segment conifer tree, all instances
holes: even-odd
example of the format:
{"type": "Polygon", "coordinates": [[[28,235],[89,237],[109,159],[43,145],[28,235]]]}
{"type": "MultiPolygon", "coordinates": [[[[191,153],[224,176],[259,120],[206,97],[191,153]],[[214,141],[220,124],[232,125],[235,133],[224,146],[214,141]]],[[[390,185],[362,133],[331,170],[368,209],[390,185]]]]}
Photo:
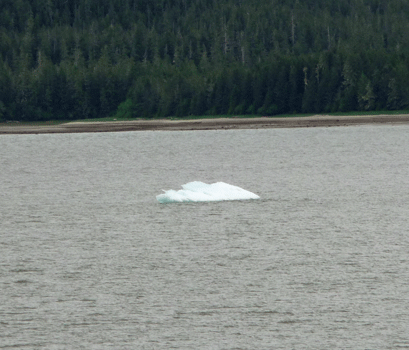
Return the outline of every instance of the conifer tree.
{"type": "Polygon", "coordinates": [[[266,113],[271,114],[307,111],[322,112],[407,108],[409,104],[408,72],[409,52],[409,6],[402,1],[342,0],[316,1],[262,0],[258,1],[206,0],[179,1],[93,0],[58,1],[44,0],[2,0],[0,9],[0,97],[3,119],[34,120],[52,118],[70,119],[114,115],[120,104],[126,102],[133,115],[146,117],[211,113],[219,114],[266,113]]]}

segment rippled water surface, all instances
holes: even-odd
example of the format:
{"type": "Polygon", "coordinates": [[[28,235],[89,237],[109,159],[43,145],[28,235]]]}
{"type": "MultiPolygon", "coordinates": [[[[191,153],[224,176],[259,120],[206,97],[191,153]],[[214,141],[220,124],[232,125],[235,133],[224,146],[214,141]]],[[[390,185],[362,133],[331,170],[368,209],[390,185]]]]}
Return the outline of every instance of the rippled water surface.
{"type": "Polygon", "coordinates": [[[409,349],[409,126],[361,126],[356,127],[222,131],[144,132],[49,135],[12,135],[0,137],[0,349],[35,349],[409,349]],[[154,197],[166,189],[179,189],[181,185],[196,180],[211,183],[219,180],[259,194],[261,200],[203,203],[159,204],[154,197]]]}

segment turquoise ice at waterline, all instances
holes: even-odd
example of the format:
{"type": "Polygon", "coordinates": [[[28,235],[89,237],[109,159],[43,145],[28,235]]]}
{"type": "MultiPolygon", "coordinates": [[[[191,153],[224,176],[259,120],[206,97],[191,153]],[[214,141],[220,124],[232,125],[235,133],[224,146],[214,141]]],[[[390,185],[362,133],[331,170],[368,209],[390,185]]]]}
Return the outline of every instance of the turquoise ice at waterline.
{"type": "Polygon", "coordinates": [[[173,190],[163,191],[166,192],[155,197],[161,203],[188,202],[204,202],[215,201],[238,200],[259,199],[259,196],[249,191],[243,189],[239,187],[222,182],[217,182],[212,184],[208,184],[198,181],[195,181],[182,185],[183,189],[178,191],[173,190]]]}

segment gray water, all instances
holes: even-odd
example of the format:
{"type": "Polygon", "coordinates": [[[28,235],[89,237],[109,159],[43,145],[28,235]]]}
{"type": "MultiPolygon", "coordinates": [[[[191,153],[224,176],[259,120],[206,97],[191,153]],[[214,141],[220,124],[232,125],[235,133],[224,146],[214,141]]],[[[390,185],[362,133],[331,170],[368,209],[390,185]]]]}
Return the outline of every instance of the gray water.
{"type": "Polygon", "coordinates": [[[356,127],[220,131],[148,132],[48,135],[13,135],[0,137],[0,349],[394,349],[409,348],[409,149],[408,126],[360,126],[356,127]],[[219,180],[259,194],[261,200],[202,203],[159,204],[154,197],[165,189],[180,189],[180,185],[195,180],[211,183],[219,180]]]}

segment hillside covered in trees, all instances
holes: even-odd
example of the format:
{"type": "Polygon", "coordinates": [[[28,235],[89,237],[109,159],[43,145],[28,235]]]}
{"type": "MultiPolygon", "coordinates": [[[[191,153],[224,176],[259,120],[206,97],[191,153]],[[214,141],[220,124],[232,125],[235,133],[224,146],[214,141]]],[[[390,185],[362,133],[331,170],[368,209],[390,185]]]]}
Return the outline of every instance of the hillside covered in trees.
{"type": "Polygon", "coordinates": [[[0,0],[0,120],[32,120],[93,118],[111,115],[148,118],[172,116],[239,114],[273,115],[282,113],[307,112],[316,113],[363,110],[409,109],[409,2],[397,0],[99,0],[0,0]]]}

